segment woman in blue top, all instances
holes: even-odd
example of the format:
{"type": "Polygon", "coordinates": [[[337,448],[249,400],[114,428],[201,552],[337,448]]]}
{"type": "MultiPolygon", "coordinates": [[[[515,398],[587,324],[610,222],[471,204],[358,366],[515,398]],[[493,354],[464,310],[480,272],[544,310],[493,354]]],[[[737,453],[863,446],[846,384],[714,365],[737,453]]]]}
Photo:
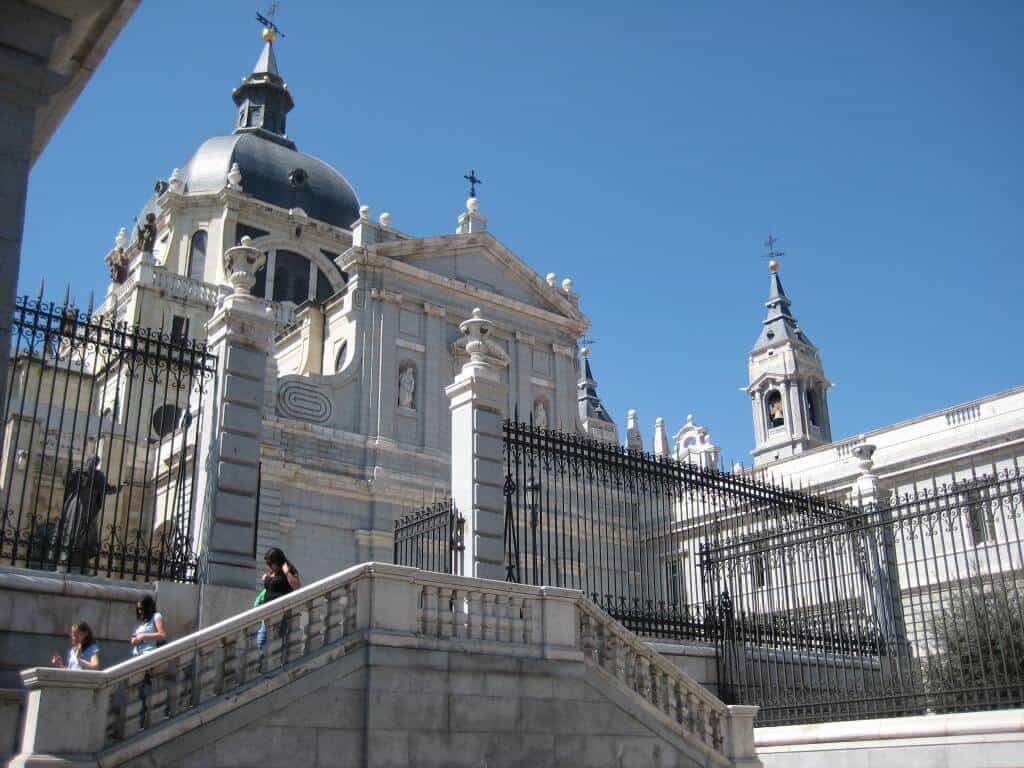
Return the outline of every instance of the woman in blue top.
{"type": "Polygon", "coordinates": [[[136,605],[136,616],[142,622],[135,630],[131,638],[132,650],[132,656],[138,656],[155,649],[161,644],[166,642],[166,633],[162,614],[156,611],[155,601],[152,596],[146,594],[136,605]]]}
{"type": "Polygon", "coordinates": [[[50,661],[53,665],[70,669],[98,670],[100,665],[99,648],[95,641],[91,627],[83,621],[71,625],[70,633],[71,647],[68,651],[66,659],[62,658],[59,653],[55,653],[50,661]]]}
{"type": "Polygon", "coordinates": [[[148,651],[155,650],[162,644],[167,642],[167,632],[164,628],[164,617],[157,609],[157,602],[152,595],[147,595],[135,604],[135,616],[141,623],[131,635],[131,655],[139,656],[148,651]]]}

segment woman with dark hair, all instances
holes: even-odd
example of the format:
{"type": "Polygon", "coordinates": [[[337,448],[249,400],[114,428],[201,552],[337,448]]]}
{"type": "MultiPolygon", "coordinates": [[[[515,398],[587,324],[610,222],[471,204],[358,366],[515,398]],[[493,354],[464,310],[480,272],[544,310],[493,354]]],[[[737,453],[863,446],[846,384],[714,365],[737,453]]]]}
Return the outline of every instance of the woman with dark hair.
{"type": "MultiPolygon", "coordinates": [[[[301,587],[301,581],[297,569],[289,561],[281,549],[276,547],[268,550],[264,558],[268,570],[262,577],[263,588],[262,599],[258,604],[262,604],[272,601],[289,593],[301,587]]],[[[288,618],[286,613],[282,618],[277,629],[277,638],[285,638],[288,632],[288,618]]],[[[261,651],[266,641],[266,625],[264,621],[260,626],[257,632],[257,646],[261,651]]]]}
{"type": "Polygon", "coordinates": [[[53,665],[70,669],[98,670],[100,665],[99,647],[96,643],[90,626],[84,620],[71,625],[70,631],[71,647],[67,653],[66,659],[62,657],[60,653],[55,653],[50,661],[53,665]]]}
{"type": "Polygon", "coordinates": [[[138,656],[155,649],[161,644],[166,642],[167,635],[162,614],[156,611],[155,599],[150,595],[146,595],[136,603],[136,615],[138,620],[142,622],[135,630],[131,638],[132,650],[132,656],[138,656]]]}

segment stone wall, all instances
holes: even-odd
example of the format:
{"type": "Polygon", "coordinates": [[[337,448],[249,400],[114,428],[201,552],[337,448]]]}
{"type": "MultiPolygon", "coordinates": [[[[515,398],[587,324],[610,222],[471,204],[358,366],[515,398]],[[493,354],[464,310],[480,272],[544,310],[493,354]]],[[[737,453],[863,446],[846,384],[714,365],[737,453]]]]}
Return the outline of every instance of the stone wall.
{"type": "Polygon", "coordinates": [[[128,765],[191,768],[284,765],[321,766],[444,766],[472,768],[509,765],[552,766],[686,766],[699,764],[683,743],[580,664],[492,655],[370,646],[327,667],[313,679],[303,680],[227,715],[212,728],[197,729],[128,765]]]}
{"type": "Polygon", "coordinates": [[[1008,768],[1024,764],[1024,709],[841,722],[754,729],[758,755],[766,768],[804,768],[825,764],[847,768],[906,768],[910,766],[956,766],[960,768],[1008,768]]]}

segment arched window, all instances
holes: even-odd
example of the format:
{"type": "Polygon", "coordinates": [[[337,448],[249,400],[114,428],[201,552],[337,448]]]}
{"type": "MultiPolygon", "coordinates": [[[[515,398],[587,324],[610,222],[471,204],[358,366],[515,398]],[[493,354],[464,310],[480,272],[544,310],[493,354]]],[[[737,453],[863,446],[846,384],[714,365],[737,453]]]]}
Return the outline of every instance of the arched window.
{"type": "Polygon", "coordinates": [[[818,426],[818,422],[816,404],[816,397],[813,390],[807,390],[806,395],[806,402],[808,417],[810,424],[814,426],[818,426]]]}
{"type": "Polygon", "coordinates": [[[310,262],[301,254],[285,250],[277,250],[275,256],[274,279],[272,301],[290,301],[298,305],[304,303],[309,298],[310,288],[310,262]]]}
{"type": "Polygon", "coordinates": [[[784,408],[781,394],[776,390],[771,390],[765,398],[765,410],[769,428],[783,427],[785,423],[784,408]]]}
{"type": "Polygon", "coordinates": [[[207,247],[207,231],[200,229],[195,232],[192,237],[190,243],[186,276],[191,279],[202,281],[204,278],[206,253],[207,247]]]}

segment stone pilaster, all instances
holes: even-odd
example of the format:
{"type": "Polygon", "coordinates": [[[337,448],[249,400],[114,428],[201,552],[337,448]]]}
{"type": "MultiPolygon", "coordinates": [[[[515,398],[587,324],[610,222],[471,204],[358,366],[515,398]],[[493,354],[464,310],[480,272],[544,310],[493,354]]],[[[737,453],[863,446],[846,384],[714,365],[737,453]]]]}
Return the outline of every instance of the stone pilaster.
{"type": "Polygon", "coordinates": [[[443,412],[444,386],[448,373],[442,373],[441,364],[445,357],[445,308],[426,302],[423,307],[425,316],[425,339],[426,353],[424,363],[424,391],[423,395],[424,443],[426,447],[444,450],[442,425],[440,421],[443,412]]]}
{"type": "Polygon", "coordinates": [[[552,350],[554,361],[556,394],[554,398],[554,413],[549,415],[549,423],[559,429],[569,432],[574,432],[576,427],[577,412],[577,376],[573,364],[575,353],[575,347],[557,344],[552,344],[552,350]]]}
{"type": "Polygon", "coordinates": [[[243,244],[229,250],[223,259],[235,292],[220,300],[208,324],[207,343],[218,359],[217,374],[205,401],[200,442],[200,470],[196,501],[198,541],[202,580],[207,583],[229,586],[252,587],[257,581],[254,553],[264,385],[273,319],[261,302],[247,294],[265,257],[262,252],[248,246],[249,238],[243,238],[243,244]]]}
{"type": "MultiPolygon", "coordinates": [[[[529,421],[533,408],[530,379],[533,366],[533,347],[536,341],[535,337],[522,331],[516,331],[515,335],[516,343],[516,349],[514,377],[510,377],[510,384],[514,389],[511,396],[511,401],[518,406],[518,419],[525,422],[529,421]]],[[[550,419],[553,423],[557,423],[554,418],[550,419]]],[[[548,415],[554,417],[554,413],[548,415]]]]}
{"type": "Polygon", "coordinates": [[[380,335],[376,342],[379,346],[379,363],[380,378],[377,391],[377,437],[393,442],[396,437],[394,421],[398,401],[397,384],[397,356],[394,341],[398,334],[398,315],[403,296],[393,291],[378,288],[371,291],[371,297],[378,302],[380,315],[380,335]]]}
{"type": "Polygon", "coordinates": [[[470,338],[465,348],[471,357],[445,392],[449,399],[452,424],[451,467],[451,485],[453,502],[466,520],[462,573],[468,576],[503,580],[505,576],[504,559],[504,470],[502,452],[502,420],[509,390],[501,380],[499,365],[507,365],[508,358],[503,349],[489,339],[492,323],[482,317],[479,309],[474,309],[472,317],[460,324],[460,330],[470,338]],[[499,361],[497,365],[490,363],[488,359],[499,361]]]}

